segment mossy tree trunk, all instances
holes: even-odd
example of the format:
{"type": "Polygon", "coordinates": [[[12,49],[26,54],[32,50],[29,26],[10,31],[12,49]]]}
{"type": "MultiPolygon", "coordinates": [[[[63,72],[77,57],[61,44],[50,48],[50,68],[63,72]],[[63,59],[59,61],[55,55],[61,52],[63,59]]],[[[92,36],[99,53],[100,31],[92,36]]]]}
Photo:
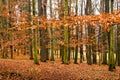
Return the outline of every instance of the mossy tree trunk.
{"type": "MultiPolygon", "coordinates": [[[[60,11],[61,13],[60,12],[59,17],[61,20],[64,16],[64,8],[63,3],[64,5],[64,0],[59,0],[60,11]]],[[[64,51],[64,45],[60,44],[60,56],[62,59],[62,63],[64,63],[63,59],[64,51]]],[[[65,39],[62,37],[60,37],[61,41],[63,41],[65,39]]],[[[61,29],[63,29],[63,26],[61,26],[61,29]]],[[[59,33],[62,34],[64,33],[59,33]]]]}
{"type": "MultiPolygon", "coordinates": [[[[5,28],[3,27],[4,25],[3,19],[4,21],[3,16],[1,16],[0,19],[0,26],[1,34],[0,32],[1,38],[1,46],[2,58],[5,58],[4,49],[4,45],[3,47],[4,43],[4,33],[1,31],[5,28]]],[[[0,14],[3,14],[3,10],[4,0],[1,0],[0,3],[1,7],[0,8],[0,14]]]]}
{"type": "MultiPolygon", "coordinates": [[[[114,52],[114,41],[115,43],[114,38],[114,26],[111,26],[110,28],[110,32],[108,32],[108,37],[109,41],[108,39],[109,49],[109,71],[113,71],[115,69],[115,65],[114,52]]],[[[113,10],[113,6],[114,0],[110,0],[111,6],[110,4],[111,9],[111,13],[113,10]]]]}
{"type": "MultiPolygon", "coordinates": [[[[38,60],[38,56],[37,43],[37,29],[33,29],[32,31],[33,37],[32,46],[33,50],[32,48],[34,55],[34,62],[35,64],[39,64],[38,60]]],[[[32,10],[33,16],[33,25],[35,25],[36,24],[34,18],[36,15],[36,0],[32,0],[32,8],[33,12],[32,10]]]]}
{"type": "MultiPolygon", "coordinates": [[[[69,49],[68,39],[69,35],[68,37],[68,26],[64,26],[64,39],[65,45],[64,43],[64,48],[63,61],[64,64],[68,64],[69,63],[68,58],[68,47],[69,49]]],[[[68,0],[65,0],[64,3],[65,4],[64,11],[64,17],[65,19],[68,15],[68,11],[69,9],[68,4],[68,0]]]]}
{"type": "MultiPolygon", "coordinates": [[[[51,34],[51,59],[49,60],[54,61],[54,39],[53,35],[54,33],[54,29],[52,28],[52,24],[51,26],[51,30],[50,28],[51,34]]],[[[52,0],[50,0],[50,13],[52,19],[52,0]]]]}

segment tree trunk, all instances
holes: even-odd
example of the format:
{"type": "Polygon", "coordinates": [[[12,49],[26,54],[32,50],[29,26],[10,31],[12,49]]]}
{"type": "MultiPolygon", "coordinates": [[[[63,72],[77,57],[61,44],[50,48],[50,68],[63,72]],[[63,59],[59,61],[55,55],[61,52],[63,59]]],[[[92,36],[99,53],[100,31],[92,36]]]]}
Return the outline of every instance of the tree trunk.
{"type": "MultiPolygon", "coordinates": [[[[50,29],[51,33],[51,59],[49,60],[54,61],[54,37],[53,39],[54,29],[52,28],[50,29]]],[[[50,13],[52,19],[52,0],[50,0],[50,13]]],[[[51,26],[52,26],[52,25],[51,24],[51,26]]]]}
{"type": "MultiPolygon", "coordinates": [[[[103,38],[102,36],[103,40],[103,45],[105,45],[103,49],[104,49],[103,56],[103,60],[102,64],[107,64],[107,52],[109,51],[104,51],[108,49],[109,45],[108,46],[104,44],[107,44],[106,39],[104,39],[105,38],[107,38],[106,35],[107,37],[107,33],[106,31],[103,35],[103,38]]],[[[103,1],[105,5],[105,11],[103,12],[108,13],[109,13],[109,0],[105,0],[105,2],[103,1]]],[[[108,39],[107,39],[109,44],[109,36],[108,39]]],[[[108,32],[108,34],[109,34],[109,33],[108,32]]]]}
{"type": "MultiPolygon", "coordinates": [[[[114,41],[115,43],[114,38],[114,26],[111,26],[110,28],[110,32],[108,32],[108,37],[109,41],[108,39],[109,49],[109,71],[113,71],[115,69],[115,65],[114,52],[114,41]]],[[[113,6],[114,0],[110,0],[111,4],[111,13],[113,10],[113,6]]]]}
{"type": "MultiPolygon", "coordinates": [[[[32,12],[31,9],[31,0],[28,1],[28,7],[29,17],[28,21],[29,19],[29,24],[32,20],[31,13],[32,12]]],[[[33,55],[32,46],[32,38],[30,38],[30,43],[31,41],[30,45],[29,50],[30,48],[30,55],[29,59],[32,60],[33,59],[33,55]]]]}
{"type": "MultiPolygon", "coordinates": [[[[80,63],[84,62],[83,61],[83,57],[84,59],[83,54],[83,44],[81,44],[80,47],[80,63]]],[[[83,34],[83,31],[84,27],[82,26],[80,26],[80,39],[82,43],[83,34]]],[[[83,0],[81,2],[81,17],[83,14],[83,0]]]]}
{"type": "MultiPolygon", "coordinates": [[[[10,0],[8,0],[8,8],[10,16],[9,15],[8,23],[10,28],[12,28],[11,21],[11,7],[10,0]]],[[[10,48],[10,54],[12,60],[13,58],[13,45],[12,41],[13,43],[12,32],[10,32],[10,39],[11,43],[10,48]]]]}
{"type": "MultiPolygon", "coordinates": [[[[37,43],[37,29],[33,29],[35,30],[32,30],[33,36],[33,43],[32,44],[34,56],[34,62],[35,64],[39,64],[38,60],[38,56],[37,43]]],[[[33,16],[34,17],[35,17],[36,13],[36,0],[32,0],[32,6],[33,12],[32,10],[33,16]]],[[[34,18],[33,19],[33,25],[35,25],[36,24],[34,20],[34,18]]]]}
{"type": "MultiPolygon", "coordinates": [[[[91,52],[92,46],[91,45],[87,45],[86,47],[87,51],[86,55],[87,61],[87,63],[91,65],[92,63],[91,59],[92,61],[91,56],[91,52]]],[[[92,10],[91,12],[92,8],[92,5],[91,0],[87,0],[86,4],[85,13],[87,15],[91,14],[92,10]]],[[[92,36],[91,35],[91,28],[92,27],[88,26],[88,37],[92,36]]],[[[89,44],[89,41],[88,42],[89,44]]]]}
{"type": "MultiPolygon", "coordinates": [[[[75,48],[75,56],[74,63],[77,64],[78,62],[77,63],[78,57],[78,33],[79,29],[77,24],[76,28],[75,32],[76,30],[76,42],[77,44],[75,48]]],[[[78,14],[77,15],[78,10],[78,0],[76,0],[76,17],[78,14]]]]}
{"type": "MultiPolygon", "coordinates": [[[[46,34],[48,33],[47,30],[48,29],[44,29],[42,28],[38,31],[40,31],[40,48],[41,46],[40,55],[40,60],[43,62],[47,62],[45,61],[49,59],[48,48],[46,48],[46,46],[48,43],[48,39],[46,34]]],[[[46,5],[41,5],[44,3],[46,4],[47,2],[47,0],[43,0],[43,2],[42,4],[42,0],[38,0],[38,4],[39,8],[38,6],[39,11],[38,12],[40,13],[38,13],[41,19],[41,17],[42,17],[46,18],[46,5]]],[[[41,24],[41,23],[40,22],[40,24],[41,24]]]]}
{"type": "MultiPolygon", "coordinates": [[[[68,64],[69,63],[68,60],[68,47],[69,49],[68,39],[69,35],[68,37],[68,26],[66,27],[64,27],[64,39],[65,43],[64,48],[63,61],[64,64],[68,64]]],[[[64,17],[66,18],[68,15],[68,9],[69,11],[68,4],[68,0],[65,0],[64,5],[65,3],[64,14],[65,14],[64,17]]]]}
{"type": "Polygon", "coordinates": [[[118,24],[117,31],[117,56],[116,54],[117,62],[118,66],[120,66],[120,26],[118,24]]]}
{"type": "MultiPolygon", "coordinates": [[[[0,33],[1,37],[1,46],[2,58],[5,58],[4,47],[4,33],[2,32],[0,33]]],[[[3,20],[4,22],[3,16],[0,17],[0,21],[1,25],[0,23],[0,29],[3,30],[4,30],[4,24],[3,20]]],[[[0,3],[1,7],[0,8],[0,14],[4,14],[2,13],[3,11],[4,0],[1,0],[0,3]]]]}

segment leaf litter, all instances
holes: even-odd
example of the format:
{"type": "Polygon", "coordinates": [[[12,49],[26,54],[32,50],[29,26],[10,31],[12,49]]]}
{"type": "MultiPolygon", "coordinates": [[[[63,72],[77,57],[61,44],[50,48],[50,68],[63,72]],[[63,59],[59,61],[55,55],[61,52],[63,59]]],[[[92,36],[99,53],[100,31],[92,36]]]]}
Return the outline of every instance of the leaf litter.
{"type": "Polygon", "coordinates": [[[49,61],[45,63],[41,62],[39,62],[39,65],[35,65],[33,61],[29,60],[14,60],[6,59],[8,60],[2,59],[0,61],[0,80],[119,80],[120,78],[120,67],[116,67],[116,70],[112,72],[108,71],[108,66],[104,65],[98,66],[100,65],[88,65],[84,63],[78,64],[74,64],[72,63],[68,65],[62,64],[59,62],[51,62],[49,61]]]}

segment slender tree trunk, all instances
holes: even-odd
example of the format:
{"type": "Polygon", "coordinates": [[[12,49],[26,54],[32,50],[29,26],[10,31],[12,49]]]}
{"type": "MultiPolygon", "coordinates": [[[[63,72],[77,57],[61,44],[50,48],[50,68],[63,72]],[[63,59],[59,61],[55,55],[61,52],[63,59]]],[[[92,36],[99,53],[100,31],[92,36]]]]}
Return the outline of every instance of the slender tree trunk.
{"type": "MultiPolygon", "coordinates": [[[[117,38],[116,42],[117,44],[116,47],[117,45],[116,54],[116,62],[119,67],[120,65],[120,25],[118,23],[117,28],[117,35],[116,33],[117,38]]],[[[119,2],[117,0],[117,11],[119,8],[119,2]]],[[[116,39],[116,38],[115,37],[115,39],[116,39]]]]}
{"type": "MultiPolygon", "coordinates": [[[[91,59],[92,61],[91,56],[91,49],[92,49],[91,45],[87,45],[86,47],[87,51],[86,55],[87,59],[87,63],[91,65],[92,63],[91,59]]],[[[91,14],[92,7],[91,2],[91,0],[87,0],[86,4],[85,13],[87,15],[91,14]]],[[[92,27],[88,26],[88,37],[92,36],[91,35],[91,28],[92,27]]]]}
{"type": "MultiPolygon", "coordinates": [[[[107,64],[107,51],[104,50],[108,50],[106,49],[110,46],[108,45],[109,46],[105,45],[106,44],[107,44],[106,39],[105,40],[104,38],[106,38],[107,34],[107,33],[106,31],[103,35],[102,39],[103,37],[103,46],[104,44],[105,46],[104,47],[103,60],[102,64],[107,64]]],[[[109,13],[109,0],[105,0],[104,5],[105,3],[105,13],[109,13]]],[[[110,40],[108,36],[108,40],[107,38],[108,42],[108,44],[109,44],[109,40],[110,40]]],[[[109,33],[108,34],[109,36],[109,33]]]]}
{"type": "MultiPolygon", "coordinates": [[[[109,71],[113,71],[115,69],[115,65],[114,52],[114,41],[115,43],[114,38],[114,26],[111,26],[110,28],[110,32],[108,32],[108,37],[109,41],[108,39],[109,49],[109,71]]],[[[113,6],[114,0],[110,0],[111,6],[111,13],[113,10],[113,6]]]]}
{"type": "MultiPolygon", "coordinates": [[[[43,62],[47,62],[45,61],[49,59],[48,48],[46,48],[46,46],[48,43],[48,38],[46,34],[48,33],[48,30],[46,29],[41,28],[40,31],[40,48],[41,46],[40,55],[40,60],[43,62]]],[[[42,0],[38,0],[39,10],[39,16],[42,17],[46,18],[46,5],[42,5],[42,0]]],[[[43,3],[46,4],[47,4],[47,0],[43,0],[43,3]]]]}
{"type": "Polygon", "coordinates": [[[117,62],[118,66],[120,66],[120,26],[118,24],[117,31],[117,56],[116,54],[117,62]]]}
{"type": "MultiPolygon", "coordinates": [[[[96,41],[96,37],[93,37],[92,40],[93,40],[92,45],[92,54],[93,60],[93,64],[97,64],[97,56],[96,52],[97,48],[96,50],[97,47],[96,44],[97,46],[96,41]]],[[[92,28],[92,35],[93,35],[97,34],[95,33],[95,29],[92,28]]]]}
{"type": "MultiPolygon", "coordinates": [[[[74,63],[77,64],[78,62],[77,63],[78,58],[78,43],[77,45],[75,48],[75,56],[74,63]]],[[[78,42],[78,29],[79,29],[77,25],[76,28],[76,38],[77,44],[78,42]]]]}
{"type": "Polygon", "coordinates": [[[93,59],[93,64],[97,64],[97,58],[96,54],[97,56],[96,51],[96,45],[94,43],[92,47],[93,55],[92,53],[93,59]]]}
{"type": "MultiPolygon", "coordinates": [[[[28,1],[28,6],[29,18],[29,24],[32,20],[31,13],[32,12],[31,9],[31,0],[28,1]]],[[[28,59],[32,60],[33,59],[33,55],[32,46],[32,38],[30,38],[31,43],[30,44],[30,48],[29,46],[30,50],[30,58],[28,59]]]]}
{"type": "MultiPolygon", "coordinates": [[[[49,29],[51,30],[51,59],[49,60],[54,61],[54,40],[53,36],[54,32],[53,28],[49,29]]],[[[50,9],[51,19],[52,17],[52,0],[50,0],[50,9]]],[[[51,24],[51,26],[52,26],[52,25],[51,24]]]]}
{"type": "MultiPolygon", "coordinates": [[[[61,12],[59,16],[59,17],[61,20],[63,16],[64,18],[64,5],[63,7],[64,1],[62,0],[60,0],[60,6],[59,4],[60,8],[60,12],[61,12]]],[[[62,63],[64,63],[63,58],[64,54],[63,56],[64,52],[64,45],[61,45],[60,43],[60,56],[62,59],[62,63]]],[[[63,36],[62,38],[61,36],[61,40],[64,40],[63,36]]],[[[63,29],[63,26],[61,26],[61,29],[63,29]]],[[[61,34],[62,34],[62,33],[61,32],[61,34]]]]}
{"type": "MultiPolygon", "coordinates": [[[[102,26],[98,26],[98,31],[99,29],[98,34],[98,40],[97,45],[98,43],[97,49],[98,47],[97,51],[98,50],[99,61],[99,65],[101,65],[103,59],[105,59],[104,61],[107,61],[105,60],[107,59],[103,58],[103,52],[104,54],[103,50],[103,46],[101,45],[103,45],[102,41],[103,43],[102,39],[103,41],[102,36],[103,35],[105,35],[101,32],[104,32],[102,30],[102,26]]],[[[104,2],[106,2],[104,0],[100,0],[100,12],[104,12],[105,10],[104,4],[105,6],[104,2]]],[[[107,62],[105,62],[105,63],[106,63],[107,62]]]]}
{"type": "MultiPolygon", "coordinates": [[[[83,44],[81,44],[80,47],[80,63],[82,63],[84,57],[83,56],[83,44]]],[[[80,25],[81,30],[80,28],[80,39],[82,43],[83,33],[83,28],[85,27],[81,26],[80,25]]],[[[81,17],[83,14],[83,0],[81,2],[81,17]]]]}
{"type": "MultiPolygon", "coordinates": [[[[68,46],[69,48],[68,40],[68,36],[69,38],[68,33],[68,26],[66,27],[64,27],[64,39],[65,43],[64,48],[63,61],[64,64],[68,64],[69,63],[68,60],[68,46]]],[[[65,13],[64,17],[66,18],[68,15],[68,9],[69,11],[68,4],[68,0],[65,0],[64,5],[65,3],[64,15],[65,13]]]]}
{"type": "MultiPolygon", "coordinates": [[[[70,63],[70,59],[71,55],[70,56],[71,52],[71,48],[69,44],[70,44],[70,37],[71,39],[70,34],[71,29],[68,27],[68,60],[70,63]]],[[[71,0],[69,1],[68,12],[68,16],[71,16],[71,0]]]]}
{"type": "MultiPolygon", "coordinates": [[[[4,43],[4,35],[1,31],[1,39],[2,37],[1,42],[1,46],[2,58],[5,58],[4,49],[4,45],[3,47],[4,43]]],[[[0,29],[2,29],[3,31],[4,27],[4,23],[3,20],[4,22],[3,16],[0,17],[0,21],[1,25],[0,23],[0,29]]],[[[0,14],[4,14],[2,13],[3,11],[4,0],[1,0],[0,3],[1,7],[0,8],[0,14]]]]}
{"type": "MultiPolygon", "coordinates": [[[[37,43],[37,29],[33,29],[35,30],[32,30],[33,36],[33,41],[32,45],[34,56],[34,62],[35,64],[39,64],[38,60],[38,56],[37,43]]],[[[32,10],[33,16],[33,25],[35,25],[36,24],[34,20],[34,18],[36,14],[36,0],[32,0],[32,6],[33,12],[32,10]]]]}
{"type": "Polygon", "coordinates": [[[98,30],[98,40],[97,45],[98,43],[97,48],[99,59],[99,65],[101,65],[102,59],[102,47],[103,49],[102,43],[102,39],[101,35],[103,34],[101,34],[102,30],[100,25],[98,28],[99,32],[98,30]]]}
{"type": "Polygon", "coordinates": [[[102,51],[102,55],[103,53],[102,58],[103,59],[102,64],[105,64],[106,66],[107,62],[107,52],[109,51],[106,51],[108,48],[106,40],[106,33],[107,35],[106,31],[104,34],[103,32],[102,39],[102,46],[103,44],[102,51]]]}
{"type": "MultiPolygon", "coordinates": [[[[75,48],[75,56],[74,63],[77,64],[78,62],[77,63],[78,57],[78,44],[77,44],[75,48]]],[[[77,24],[76,28],[75,32],[76,30],[76,43],[78,43],[78,34],[79,29],[77,24]]],[[[77,15],[78,10],[78,0],[76,0],[76,17],[78,14],[77,15]]]]}
{"type": "MultiPolygon", "coordinates": [[[[13,45],[12,41],[13,43],[12,32],[10,32],[10,39],[11,43],[10,48],[10,58],[13,59],[13,45]]],[[[11,21],[11,15],[12,11],[11,13],[11,7],[10,0],[8,0],[8,8],[10,16],[9,17],[8,23],[10,28],[12,28],[11,21]]]]}

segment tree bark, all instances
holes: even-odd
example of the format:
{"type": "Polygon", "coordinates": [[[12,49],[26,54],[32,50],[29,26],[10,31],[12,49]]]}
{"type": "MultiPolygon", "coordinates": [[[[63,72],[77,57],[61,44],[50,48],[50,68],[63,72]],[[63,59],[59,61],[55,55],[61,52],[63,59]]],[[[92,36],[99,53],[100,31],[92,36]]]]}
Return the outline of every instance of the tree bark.
{"type": "MultiPolygon", "coordinates": [[[[109,51],[109,71],[113,71],[115,69],[115,65],[114,52],[114,44],[115,46],[114,41],[115,43],[114,38],[114,26],[111,26],[110,28],[110,32],[108,32],[108,37],[109,51]]],[[[110,0],[111,6],[110,4],[111,9],[111,13],[113,10],[113,6],[114,0],[110,0]]]]}
{"type": "MultiPolygon", "coordinates": [[[[87,45],[86,47],[87,51],[86,54],[87,62],[90,66],[92,63],[92,62],[91,59],[92,61],[91,56],[91,52],[92,46],[91,45],[87,45]]],[[[87,15],[91,14],[92,12],[91,13],[92,7],[91,0],[87,0],[86,4],[85,13],[87,15]]],[[[91,35],[91,28],[89,24],[88,29],[88,37],[92,36],[91,35]]],[[[89,44],[89,41],[88,42],[89,44]]]]}

